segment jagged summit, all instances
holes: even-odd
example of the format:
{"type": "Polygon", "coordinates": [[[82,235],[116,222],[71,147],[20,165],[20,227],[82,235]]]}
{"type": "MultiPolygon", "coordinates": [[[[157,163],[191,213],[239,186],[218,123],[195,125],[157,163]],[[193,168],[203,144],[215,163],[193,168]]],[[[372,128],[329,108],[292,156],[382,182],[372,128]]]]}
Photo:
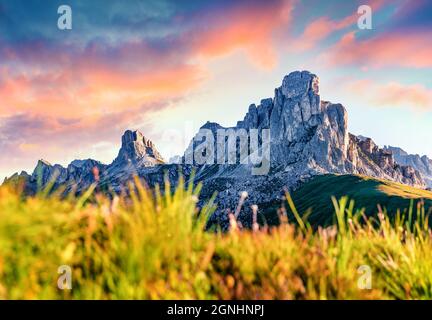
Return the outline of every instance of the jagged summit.
{"type": "Polygon", "coordinates": [[[164,159],[156,149],[152,141],[148,139],[138,130],[133,131],[127,130],[122,137],[122,144],[119,153],[117,157],[112,164],[116,166],[123,165],[129,165],[131,164],[135,166],[140,165],[149,166],[154,165],[161,164],[165,163],[164,159]]]}
{"type": "Polygon", "coordinates": [[[305,93],[310,91],[314,94],[319,95],[319,78],[314,74],[308,71],[294,71],[284,77],[281,88],[280,89],[283,95],[287,98],[292,98],[303,95],[305,93]]]}
{"type": "Polygon", "coordinates": [[[37,165],[38,166],[51,166],[51,163],[43,159],[39,159],[37,165]]]}
{"type": "Polygon", "coordinates": [[[407,156],[409,155],[408,152],[404,151],[402,148],[390,146],[385,145],[384,148],[384,149],[389,151],[393,153],[395,157],[398,156],[407,156]]]}
{"type": "Polygon", "coordinates": [[[213,131],[219,129],[223,128],[224,127],[219,124],[219,123],[207,121],[205,124],[200,127],[200,129],[209,129],[213,131]]]}

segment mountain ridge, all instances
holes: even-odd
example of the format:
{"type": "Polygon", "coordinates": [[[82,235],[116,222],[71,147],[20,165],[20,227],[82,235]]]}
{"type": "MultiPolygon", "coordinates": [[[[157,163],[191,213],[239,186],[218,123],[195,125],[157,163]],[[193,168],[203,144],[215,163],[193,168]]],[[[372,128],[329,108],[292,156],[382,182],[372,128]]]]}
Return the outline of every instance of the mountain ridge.
{"type": "Polygon", "coordinates": [[[425,155],[422,156],[417,154],[410,154],[401,148],[397,147],[389,146],[384,146],[384,149],[390,151],[394,156],[397,162],[403,165],[410,166],[417,170],[423,176],[426,183],[429,189],[432,189],[432,159],[431,159],[425,155]]]}
{"type": "MultiPolygon", "coordinates": [[[[217,191],[218,209],[213,218],[219,221],[226,218],[225,212],[237,207],[239,194],[243,191],[247,191],[249,196],[245,203],[245,214],[250,213],[249,205],[254,204],[265,203],[282,197],[284,189],[294,190],[315,176],[325,174],[359,174],[397,182],[421,188],[427,187],[425,181],[420,172],[412,167],[396,161],[392,151],[377,146],[372,139],[354,135],[348,132],[348,115],[344,105],[321,100],[319,92],[319,78],[308,71],[295,71],[285,76],[280,87],[275,89],[274,98],[263,98],[259,105],[251,104],[243,119],[237,122],[236,126],[226,128],[214,122],[209,121],[203,125],[188,147],[179,164],[166,164],[154,144],[139,131],[127,130],[122,137],[122,145],[115,160],[109,166],[92,159],[73,162],[66,168],[40,161],[31,176],[26,173],[17,174],[11,177],[24,179],[29,192],[36,192],[37,181],[42,179],[42,185],[48,184],[49,179],[55,177],[55,185],[68,184],[67,191],[74,190],[78,192],[84,190],[93,183],[108,186],[110,191],[122,192],[134,176],[138,176],[150,186],[163,183],[166,176],[174,186],[181,174],[188,179],[195,170],[195,183],[203,182],[201,199],[208,199],[217,191]],[[251,152],[245,156],[236,152],[235,158],[240,162],[235,164],[207,164],[187,163],[186,158],[195,160],[196,150],[205,140],[201,131],[215,133],[222,129],[247,132],[249,136],[254,129],[258,131],[258,147],[255,151],[264,157],[265,151],[269,151],[269,174],[255,175],[250,172],[255,165],[250,163],[251,152]],[[269,131],[269,142],[265,143],[264,130],[269,131]],[[58,171],[58,177],[54,176],[54,171],[58,171]]],[[[222,142],[228,141],[228,146],[223,145],[222,156],[229,156],[229,137],[222,142]]],[[[234,139],[230,145],[235,147],[242,142],[234,139]]],[[[252,150],[250,135],[248,139],[248,151],[252,150]]],[[[219,140],[212,143],[217,150],[219,140]]]]}

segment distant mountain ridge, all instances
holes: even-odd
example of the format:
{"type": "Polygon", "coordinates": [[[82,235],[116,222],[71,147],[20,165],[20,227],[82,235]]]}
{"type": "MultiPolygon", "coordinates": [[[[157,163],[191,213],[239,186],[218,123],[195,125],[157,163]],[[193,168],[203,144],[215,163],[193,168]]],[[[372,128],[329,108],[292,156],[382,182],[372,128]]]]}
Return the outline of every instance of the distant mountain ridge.
{"type": "Polygon", "coordinates": [[[107,165],[93,159],[77,160],[72,161],[66,168],[58,164],[52,165],[47,160],[39,160],[32,174],[30,175],[24,171],[19,174],[16,174],[5,181],[20,179],[25,179],[25,191],[31,194],[35,193],[37,189],[46,185],[54,179],[54,187],[61,186],[66,188],[65,192],[73,191],[78,193],[89,188],[91,184],[96,183],[100,185],[109,185],[109,190],[115,192],[120,192],[126,187],[127,181],[130,181],[135,175],[146,178],[147,174],[152,174],[155,170],[158,175],[160,169],[160,178],[155,180],[152,185],[163,182],[163,176],[162,165],[166,163],[151,140],[147,139],[140,131],[127,130],[122,137],[122,143],[118,155],[111,164],[107,165]]]}
{"type": "Polygon", "coordinates": [[[410,166],[417,170],[423,177],[428,187],[432,189],[432,160],[425,155],[421,156],[417,154],[409,154],[405,151],[399,147],[385,146],[384,150],[390,151],[393,155],[397,163],[402,164],[400,165],[410,166]]]}
{"type": "Polygon", "coordinates": [[[241,191],[247,191],[249,196],[245,204],[245,214],[249,212],[248,205],[266,203],[282,197],[284,188],[295,189],[315,176],[325,174],[359,174],[397,182],[424,189],[429,175],[424,175],[429,169],[422,170],[416,161],[408,161],[406,157],[399,152],[395,157],[394,150],[380,148],[369,138],[350,134],[348,130],[348,115],[344,106],[321,100],[319,93],[319,80],[317,76],[307,71],[295,71],[284,77],[282,85],[275,89],[274,98],[263,99],[259,105],[251,104],[245,117],[233,127],[225,128],[216,123],[208,122],[200,128],[215,132],[219,129],[245,130],[249,132],[253,129],[270,129],[270,172],[265,175],[251,175],[251,164],[246,162],[241,164],[209,164],[199,165],[184,163],[188,150],[199,144],[202,138],[199,134],[193,139],[183,158],[175,158],[184,162],[180,164],[166,164],[154,144],[138,131],[126,131],[122,138],[122,145],[116,159],[108,166],[91,159],[74,161],[66,168],[40,161],[32,175],[24,173],[14,175],[12,179],[20,178],[25,180],[28,191],[35,192],[38,181],[42,181],[42,185],[46,184],[56,171],[60,172],[55,179],[55,185],[66,184],[69,190],[83,190],[95,182],[102,186],[109,186],[109,190],[120,193],[134,176],[138,176],[151,186],[163,182],[166,175],[174,185],[181,173],[188,179],[193,169],[196,171],[195,182],[203,182],[202,199],[208,199],[214,192],[218,192],[217,200],[219,208],[213,219],[224,219],[226,210],[234,210],[238,202],[238,196],[241,191]]]}

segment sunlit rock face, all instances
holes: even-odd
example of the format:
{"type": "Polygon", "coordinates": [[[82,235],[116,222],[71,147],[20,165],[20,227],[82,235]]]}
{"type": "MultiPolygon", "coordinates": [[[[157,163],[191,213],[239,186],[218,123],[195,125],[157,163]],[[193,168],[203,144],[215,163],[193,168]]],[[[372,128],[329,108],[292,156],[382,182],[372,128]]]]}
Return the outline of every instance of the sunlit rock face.
{"type": "Polygon", "coordinates": [[[119,153],[117,157],[114,161],[112,165],[118,166],[131,164],[137,166],[137,165],[150,166],[164,163],[164,160],[160,154],[156,149],[152,141],[146,138],[141,132],[137,130],[135,131],[127,130],[122,137],[122,144],[119,153]]]}
{"type": "Polygon", "coordinates": [[[319,171],[327,171],[344,172],[348,140],[347,121],[347,113],[343,105],[321,101],[319,94],[319,81],[317,76],[307,71],[294,72],[285,77],[281,87],[276,89],[270,121],[272,148],[271,147],[272,161],[276,164],[284,164],[288,165],[300,161],[308,161],[311,167],[315,167],[319,171]]]}

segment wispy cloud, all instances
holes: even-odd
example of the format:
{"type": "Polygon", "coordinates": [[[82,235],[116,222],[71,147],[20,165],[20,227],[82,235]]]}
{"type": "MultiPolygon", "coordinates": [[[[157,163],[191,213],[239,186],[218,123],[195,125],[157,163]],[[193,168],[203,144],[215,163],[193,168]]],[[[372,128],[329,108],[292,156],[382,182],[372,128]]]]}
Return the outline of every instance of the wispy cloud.
{"type": "Polygon", "coordinates": [[[405,85],[396,82],[382,83],[378,83],[371,80],[355,80],[346,83],[345,87],[352,95],[356,95],[360,99],[364,99],[368,105],[378,107],[396,107],[409,108],[413,110],[432,112],[432,90],[420,84],[405,85]]]}
{"type": "Polygon", "coordinates": [[[432,68],[432,32],[428,31],[408,33],[390,33],[382,34],[370,39],[362,40],[356,38],[355,31],[345,34],[338,43],[320,56],[321,61],[328,63],[331,66],[338,66],[355,65],[366,68],[399,67],[432,68]]]}

